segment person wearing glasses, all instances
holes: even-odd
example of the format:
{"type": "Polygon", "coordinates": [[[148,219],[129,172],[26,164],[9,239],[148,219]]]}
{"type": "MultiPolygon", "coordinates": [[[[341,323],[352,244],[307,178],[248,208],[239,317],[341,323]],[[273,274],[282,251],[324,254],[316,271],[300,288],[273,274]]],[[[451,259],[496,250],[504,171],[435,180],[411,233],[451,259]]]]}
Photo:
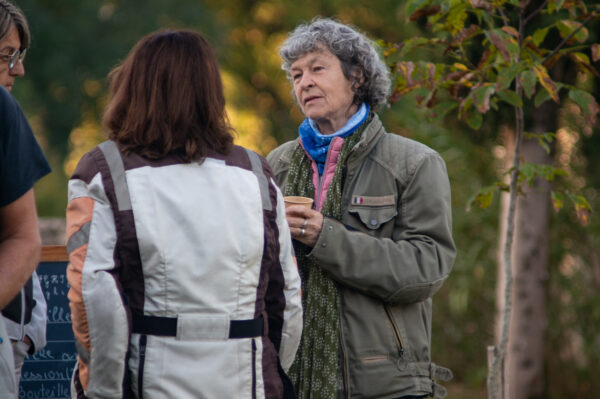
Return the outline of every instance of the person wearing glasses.
{"type": "Polygon", "coordinates": [[[25,72],[23,61],[28,47],[30,43],[30,34],[26,18],[19,8],[7,0],[0,0],[0,85],[10,92],[12,89],[16,77],[24,76],[25,72]]]}
{"type": "Polygon", "coordinates": [[[5,0],[0,0],[0,227],[0,307],[2,314],[0,321],[0,399],[15,397],[22,364],[27,354],[32,354],[46,345],[46,304],[39,280],[34,271],[38,263],[41,245],[33,188],[33,183],[50,172],[50,168],[17,101],[8,92],[12,89],[16,77],[24,75],[23,59],[30,42],[30,36],[27,21],[21,10],[13,4],[5,0]]]}

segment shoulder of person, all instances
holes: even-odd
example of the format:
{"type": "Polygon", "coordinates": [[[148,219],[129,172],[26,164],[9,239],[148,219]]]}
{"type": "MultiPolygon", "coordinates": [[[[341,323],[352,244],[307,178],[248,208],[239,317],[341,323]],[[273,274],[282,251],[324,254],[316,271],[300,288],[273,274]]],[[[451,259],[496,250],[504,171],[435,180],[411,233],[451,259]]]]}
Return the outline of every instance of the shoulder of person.
{"type": "Polygon", "coordinates": [[[9,116],[15,116],[17,112],[20,112],[20,107],[17,101],[12,96],[4,87],[0,86],[0,115],[2,115],[2,120],[4,120],[9,116]]]}
{"type": "Polygon", "coordinates": [[[83,155],[79,160],[75,169],[70,179],[75,179],[82,180],[87,183],[91,181],[94,176],[100,172],[101,168],[98,161],[105,158],[99,146],[96,146],[83,155]]]}
{"type": "Polygon", "coordinates": [[[370,156],[383,165],[387,165],[391,172],[404,181],[410,180],[421,166],[427,162],[431,162],[438,163],[445,171],[445,164],[442,158],[438,152],[426,145],[417,141],[397,134],[385,132],[370,156]]]}
{"type": "Polygon", "coordinates": [[[266,158],[270,166],[274,169],[281,165],[289,164],[291,156],[296,147],[298,143],[298,139],[294,139],[283,144],[277,147],[268,154],[266,158]]]}

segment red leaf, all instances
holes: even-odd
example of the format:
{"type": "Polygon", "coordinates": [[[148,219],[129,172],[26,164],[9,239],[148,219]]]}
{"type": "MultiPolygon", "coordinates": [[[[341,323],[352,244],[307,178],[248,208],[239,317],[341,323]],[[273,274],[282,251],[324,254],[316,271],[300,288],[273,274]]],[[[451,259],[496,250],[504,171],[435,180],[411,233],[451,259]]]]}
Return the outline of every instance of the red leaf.
{"type": "Polygon", "coordinates": [[[409,18],[410,21],[416,21],[421,18],[424,17],[438,13],[441,9],[440,6],[432,6],[432,7],[420,9],[413,13],[409,18]]]}

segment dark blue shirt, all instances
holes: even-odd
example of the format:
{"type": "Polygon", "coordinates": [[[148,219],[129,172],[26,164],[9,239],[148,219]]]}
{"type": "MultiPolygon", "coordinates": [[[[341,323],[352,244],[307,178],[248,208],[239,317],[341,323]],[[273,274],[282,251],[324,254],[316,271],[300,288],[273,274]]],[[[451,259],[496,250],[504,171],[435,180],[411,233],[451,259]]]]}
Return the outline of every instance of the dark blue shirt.
{"type": "Polygon", "coordinates": [[[0,86],[0,207],[10,204],[31,189],[36,181],[50,172],[50,167],[18,103],[4,88],[0,86]]]}

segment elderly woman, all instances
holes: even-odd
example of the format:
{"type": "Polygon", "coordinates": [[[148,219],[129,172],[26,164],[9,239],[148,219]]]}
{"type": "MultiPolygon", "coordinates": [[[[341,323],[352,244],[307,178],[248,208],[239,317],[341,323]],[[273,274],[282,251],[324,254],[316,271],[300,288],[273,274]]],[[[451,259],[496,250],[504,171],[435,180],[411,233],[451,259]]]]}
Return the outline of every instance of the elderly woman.
{"type": "Polygon", "coordinates": [[[282,194],[273,181],[266,159],[233,143],[232,131],[225,114],[225,101],[216,56],[211,45],[197,31],[167,30],[152,33],[140,40],[121,65],[110,74],[110,94],[104,121],[110,139],[83,156],[70,180],[67,216],[69,296],[78,360],[73,377],[72,394],[79,398],[121,398],[131,391],[137,398],[283,398],[287,370],[293,360],[301,335],[300,281],[292,251],[282,194]]]}
{"type": "Polygon", "coordinates": [[[313,209],[292,204],[287,208],[286,215],[295,244],[303,290],[304,328],[301,344],[289,373],[300,398],[406,398],[444,395],[444,389],[433,381],[450,379],[450,371],[432,363],[430,357],[432,297],[450,273],[455,256],[451,225],[450,187],[444,162],[438,153],[420,143],[386,132],[374,110],[385,103],[390,85],[388,74],[371,41],[352,28],[329,19],[316,19],[312,23],[300,26],[291,33],[281,48],[282,66],[291,81],[295,98],[306,118],[299,128],[299,138],[278,147],[267,158],[284,195],[305,196],[314,199],[313,209]]]}

